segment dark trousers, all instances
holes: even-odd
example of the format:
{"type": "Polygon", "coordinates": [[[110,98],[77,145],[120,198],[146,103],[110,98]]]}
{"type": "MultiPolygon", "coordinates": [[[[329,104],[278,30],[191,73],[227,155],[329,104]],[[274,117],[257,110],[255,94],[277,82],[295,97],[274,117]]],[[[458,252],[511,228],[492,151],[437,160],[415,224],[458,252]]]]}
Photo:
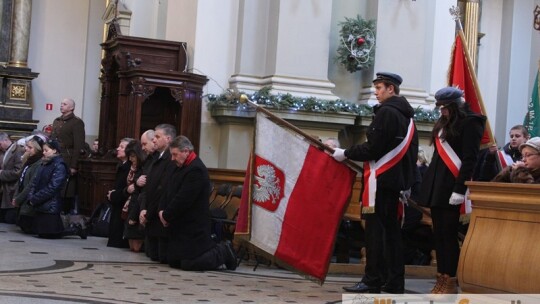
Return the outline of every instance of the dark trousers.
{"type": "Polygon", "coordinates": [[[403,248],[401,235],[400,222],[398,219],[398,212],[399,192],[393,191],[386,189],[377,189],[376,200],[375,213],[362,215],[365,219],[366,257],[366,261],[365,274],[362,280],[367,286],[381,286],[384,284],[391,287],[400,288],[404,286],[404,269],[403,248]]]}
{"type": "MultiPolygon", "coordinates": [[[[225,255],[224,251],[226,250],[222,242],[213,247],[199,256],[192,259],[172,260],[174,259],[169,258],[169,265],[174,268],[179,268],[186,271],[196,271],[215,270],[225,263],[225,255]]],[[[175,252],[171,252],[171,256],[175,256],[175,252]]]]}
{"type": "Polygon", "coordinates": [[[451,277],[455,277],[457,270],[460,250],[458,240],[459,219],[460,215],[460,206],[449,206],[444,208],[436,207],[431,207],[431,213],[433,225],[435,249],[436,250],[437,270],[440,273],[449,275],[451,277]]]}
{"type": "Polygon", "coordinates": [[[167,263],[168,245],[168,237],[160,237],[146,236],[145,241],[145,253],[150,259],[154,261],[158,261],[162,263],[167,263]]]}

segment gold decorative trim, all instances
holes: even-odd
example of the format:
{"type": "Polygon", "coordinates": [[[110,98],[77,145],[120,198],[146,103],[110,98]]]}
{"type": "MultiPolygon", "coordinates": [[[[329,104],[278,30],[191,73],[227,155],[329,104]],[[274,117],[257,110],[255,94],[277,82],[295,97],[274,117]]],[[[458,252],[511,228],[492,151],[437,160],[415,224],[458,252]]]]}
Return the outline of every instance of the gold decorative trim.
{"type": "Polygon", "coordinates": [[[26,101],[27,99],[27,91],[28,87],[27,84],[21,83],[10,83],[9,88],[9,99],[14,100],[19,100],[26,101]]]}
{"type": "Polygon", "coordinates": [[[10,61],[8,65],[12,67],[27,67],[27,62],[21,61],[10,61]]]}

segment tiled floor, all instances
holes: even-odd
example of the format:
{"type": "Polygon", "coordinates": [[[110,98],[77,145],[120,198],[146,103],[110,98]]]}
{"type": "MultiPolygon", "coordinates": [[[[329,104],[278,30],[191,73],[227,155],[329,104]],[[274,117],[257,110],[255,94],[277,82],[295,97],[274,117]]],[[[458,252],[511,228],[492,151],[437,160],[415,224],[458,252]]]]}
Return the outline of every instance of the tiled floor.
{"type": "MultiPolygon", "coordinates": [[[[236,271],[186,272],[149,261],[142,253],[136,254],[125,249],[107,248],[105,238],[89,237],[86,241],[73,237],[56,240],[46,240],[23,234],[13,225],[0,224],[0,303],[200,303],[204,302],[217,303],[340,303],[342,299],[342,287],[358,281],[359,277],[341,276],[329,276],[324,284],[320,286],[286,270],[261,265],[254,271],[253,265],[243,261],[236,271]]],[[[406,286],[408,293],[426,293],[434,282],[433,280],[407,279],[406,286]]]]}

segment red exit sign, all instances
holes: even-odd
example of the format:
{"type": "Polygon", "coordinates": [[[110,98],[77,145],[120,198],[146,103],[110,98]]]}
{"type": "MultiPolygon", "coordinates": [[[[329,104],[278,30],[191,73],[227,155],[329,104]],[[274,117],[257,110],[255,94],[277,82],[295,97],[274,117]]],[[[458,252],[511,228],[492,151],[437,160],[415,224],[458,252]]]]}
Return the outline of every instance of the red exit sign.
{"type": "Polygon", "coordinates": [[[47,103],[46,106],[46,110],[50,110],[49,111],[53,109],[53,104],[51,103],[47,103]]]}

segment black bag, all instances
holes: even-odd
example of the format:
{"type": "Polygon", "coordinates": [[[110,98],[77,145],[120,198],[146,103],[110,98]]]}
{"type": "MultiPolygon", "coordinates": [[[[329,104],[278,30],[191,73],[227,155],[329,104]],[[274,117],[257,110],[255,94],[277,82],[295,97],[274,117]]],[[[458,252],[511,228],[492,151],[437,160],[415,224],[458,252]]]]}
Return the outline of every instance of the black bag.
{"type": "Polygon", "coordinates": [[[90,235],[94,236],[103,237],[109,237],[109,226],[111,213],[111,209],[112,205],[106,201],[106,203],[102,203],[96,207],[92,214],[90,218],[91,229],[90,230],[90,235]]]}

